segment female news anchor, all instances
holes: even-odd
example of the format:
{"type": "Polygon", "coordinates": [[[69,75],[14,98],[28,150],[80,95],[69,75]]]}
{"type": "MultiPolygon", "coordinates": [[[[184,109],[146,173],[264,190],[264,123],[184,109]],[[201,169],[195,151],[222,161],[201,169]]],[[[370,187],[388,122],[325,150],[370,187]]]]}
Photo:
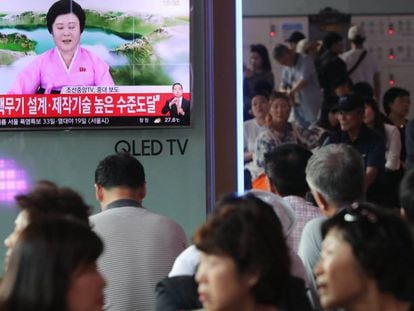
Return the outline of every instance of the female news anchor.
{"type": "Polygon", "coordinates": [[[109,86],[113,85],[114,83],[109,72],[109,67],[105,62],[89,51],[83,48],[79,44],[82,31],[83,32],[85,24],[85,13],[80,5],[74,1],[70,0],[61,0],[54,3],[50,8],[46,17],[48,30],[52,35],[56,47],[49,50],[38,56],[18,75],[8,94],[60,93],[62,87],[67,86],[92,86],[96,85],[109,86]]]}

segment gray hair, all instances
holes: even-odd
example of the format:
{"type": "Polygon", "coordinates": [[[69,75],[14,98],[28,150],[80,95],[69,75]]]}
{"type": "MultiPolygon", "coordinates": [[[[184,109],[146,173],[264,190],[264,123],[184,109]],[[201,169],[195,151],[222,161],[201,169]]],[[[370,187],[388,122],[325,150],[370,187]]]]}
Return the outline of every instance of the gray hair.
{"type": "Polygon", "coordinates": [[[306,169],[306,179],[310,188],[320,193],[329,202],[339,206],[352,203],[364,199],[364,184],[365,172],[362,158],[358,151],[349,145],[341,144],[332,144],[321,148],[315,152],[309,160],[306,169]]]}

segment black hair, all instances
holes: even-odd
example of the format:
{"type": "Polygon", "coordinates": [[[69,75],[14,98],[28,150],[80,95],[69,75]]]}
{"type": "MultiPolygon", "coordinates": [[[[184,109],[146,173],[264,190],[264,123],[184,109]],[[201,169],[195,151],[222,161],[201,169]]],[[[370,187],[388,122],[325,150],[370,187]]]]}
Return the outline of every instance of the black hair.
{"type": "Polygon", "coordinates": [[[359,35],[355,36],[355,38],[349,40],[353,43],[358,46],[362,45],[365,42],[366,38],[362,36],[359,35]]]}
{"type": "Polygon", "coordinates": [[[378,104],[375,100],[375,99],[371,97],[372,98],[365,98],[364,101],[365,105],[368,105],[373,110],[374,114],[373,128],[372,129],[380,135],[384,140],[385,142],[386,138],[386,135],[384,123],[384,117],[381,113],[379,109],[378,104]]]}
{"type": "Polygon", "coordinates": [[[359,94],[361,96],[365,98],[371,98],[374,96],[374,92],[373,89],[369,83],[365,82],[358,82],[353,85],[352,89],[355,94],[359,94]]]}
{"type": "Polygon", "coordinates": [[[408,171],[405,174],[400,184],[399,193],[401,205],[405,212],[405,214],[410,221],[414,223],[414,168],[413,168],[408,171]]]}
{"type": "Polygon", "coordinates": [[[174,86],[178,85],[182,88],[180,89],[183,89],[183,87],[181,83],[177,82],[176,82],[172,84],[172,89],[174,89],[174,86]]]}
{"type": "Polygon", "coordinates": [[[305,169],[308,161],[312,154],[309,150],[297,144],[287,143],[275,147],[269,152],[265,154],[264,158],[265,160],[265,173],[276,188],[281,196],[295,195],[296,196],[304,197],[309,188],[306,181],[305,169]]]}
{"type": "Polygon", "coordinates": [[[265,72],[269,72],[271,71],[271,67],[268,50],[267,49],[264,45],[260,44],[252,44],[250,47],[250,52],[253,53],[253,52],[258,54],[260,57],[262,61],[262,67],[265,72]]]}
{"type": "Polygon", "coordinates": [[[90,264],[94,264],[103,250],[103,243],[97,235],[87,226],[80,222],[61,218],[50,218],[32,222],[23,230],[12,253],[8,269],[0,286],[0,309],[10,311],[44,311],[67,310],[67,295],[73,275],[78,269],[87,268],[90,264]]]}
{"type": "Polygon", "coordinates": [[[332,89],[335,89],[341,86],[348,86],[351,91],[352,91],[353,87],[353,83],[352,79],[346,76],[339,76],[334,79],[333,80],[331,86],[332,84],[332,89]]]}
{"type": "Polygon", "coordinates": [[[337,96],[331,95],[333,96],[326,96],[322,104],[320,116],[316,124],[318,126],[328,131],[335,131],[340,129],[339,123],[336,127],[334,127],[330,124],[329,117],[329,113],[331,113],[333,108],[337,106],[339,102],[339,97],[337,96]]]}
{"type": "Polygon", "coordinates": [[[276,60],[286,55],[290,52],[290,50],[286,45],[282,44],[277,44],[274,49],[273,52],[273,56],[276,60]]]}
{"type": "Polygon", "coordinates": [[[342,41],[343,39],[343,38],[339,33],[335,32],[330,32],[324,36],[323,41],[323,45],[325,49],[329,50],[335,44],[342,41]]]}
{"type": "Polygon", "coordinates": [[[128,153],[120,153],[108,156],[99,163],[95,172],[95,184],[99,185],[106,189],[109,189],[115,187],[126,187],[130,189],[136,189],[144,185],[146,181],[145,176],[144,168],[138,160],[128,153]]]}
{"type": "Polygon", "coordinates": [[[78,18],[80,23],[80,32],[82,33],[84,29],[85,25],[86,18],[85,13],[81,6],[76,2],[72,0],[59,0],[52,5],[49,9],[46,16],[47,26],[49,33],[53,33],[53,24],[58,16],[71,13],[75,14],[78,18]]]}
{"type": "Polygon", "coordinates": [[[390,105],[394,102],[396,98],[401,97],[410,96],[410,94],[408,90],[401,88],[397,87],[393,87],[389,89],[388,89],[383,96],[383,107],[386,114],[389,115],[391,111],[390,105]]]}
{"type": "Polygon", "coordinates": [[[222,255],[231,257],[234,261],[238,272],[242,275],[247,272],[259,272],[258,282],[252,288],[252,294],[257,304],[270,304],[278,306],[283,302],[290,271],[290,261],[288,249],[280,221],[272,207],[250,193],[242,196],[228,195],[222,198],[217,204],[214,212],[203,226],[197,230],[194,236],[194,243],[198,249],[208,254],[222,255]]]}
{"type": "Polygon", "coordinates": [[[414,241],[411,230],[406,222],[393,212],[369,203],[354,203],[349,206],[344,207],[335,215],[323,223],[322,228],[322,235],[325,237],[330,230],[336,229],[346,242],[350,244],[354,255],[360,266],[367,275],[375,280],[380,291],[384,293],[392,294],[398,300],[414,302],[414,251],[414,241]]]}

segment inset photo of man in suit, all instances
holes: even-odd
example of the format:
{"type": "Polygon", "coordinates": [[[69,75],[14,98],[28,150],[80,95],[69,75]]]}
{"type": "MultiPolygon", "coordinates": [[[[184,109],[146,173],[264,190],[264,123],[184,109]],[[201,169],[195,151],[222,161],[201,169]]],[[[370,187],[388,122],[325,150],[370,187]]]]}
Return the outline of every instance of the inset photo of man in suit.
{"type": "Polygon", "coordinates": [[[179,118],[183,124],[189,124],[190,116],[190,100],[183,98],[183,87],[181,83],[176,82],[172,85],[172,89],[173,97],[167,100],[162,110],[162,114],[167,114],[169,111],[169,115],[174,118],[179,118]]]}

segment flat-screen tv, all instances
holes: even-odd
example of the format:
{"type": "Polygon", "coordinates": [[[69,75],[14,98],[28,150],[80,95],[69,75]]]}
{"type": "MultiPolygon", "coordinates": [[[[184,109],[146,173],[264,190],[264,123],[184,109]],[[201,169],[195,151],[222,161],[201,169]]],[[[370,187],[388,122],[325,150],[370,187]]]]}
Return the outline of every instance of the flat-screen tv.
{"type": "Polygon", "coordinates": [[[157,127],[179,127],[191,125],[190,31],[190,0],[78,0],[74,1],[68,0],[14,0],[0,2],[0,130],[124,128],[157,127]]]}

